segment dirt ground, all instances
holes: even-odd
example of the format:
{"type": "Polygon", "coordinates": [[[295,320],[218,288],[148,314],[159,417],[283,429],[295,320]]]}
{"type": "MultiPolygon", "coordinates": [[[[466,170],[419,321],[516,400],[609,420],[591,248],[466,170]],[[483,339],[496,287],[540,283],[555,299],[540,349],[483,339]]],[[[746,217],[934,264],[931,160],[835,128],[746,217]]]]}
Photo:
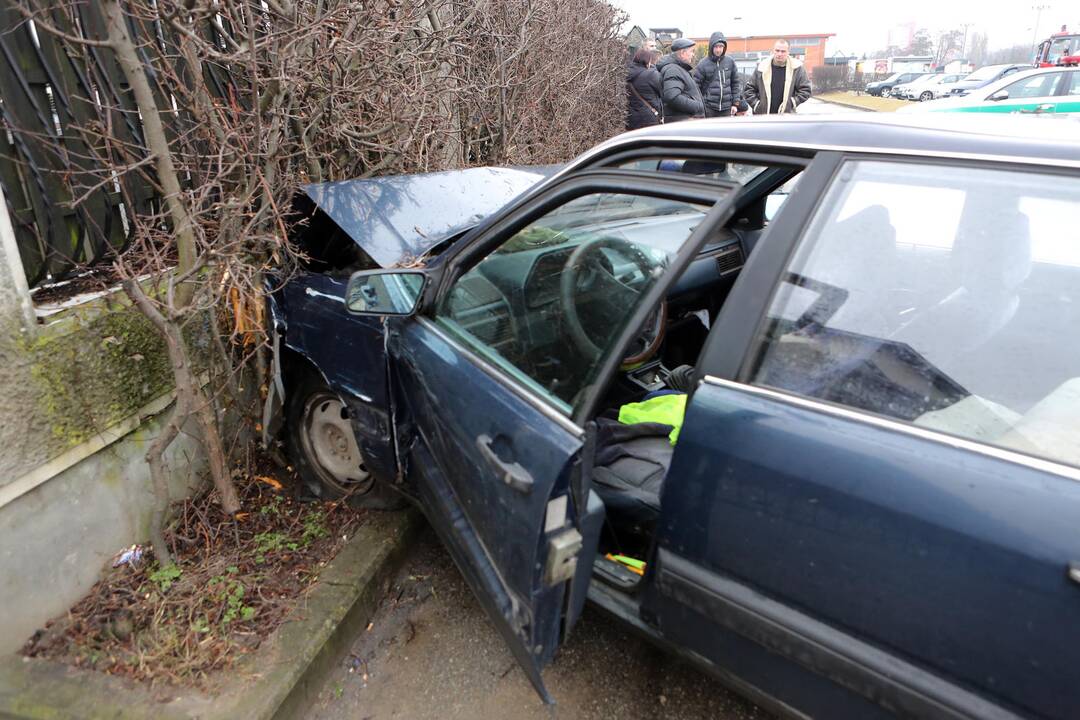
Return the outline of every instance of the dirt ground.
{"type": "Polygon", "coordinates": [[[327,681],[307,717],[328,720],[443,719],[448,720],[518,718],[669,718],[674,719],[713,718],[751,720],[770,717],[767,713],[672,657],[651,646],[597,610],[588,608],[567,644],[545,672],[546,685],[558,704],[548,709],[540,701],[437,540],[427,530],[397,576],[368,630],[356,639],[349,656],[327,681]]]}

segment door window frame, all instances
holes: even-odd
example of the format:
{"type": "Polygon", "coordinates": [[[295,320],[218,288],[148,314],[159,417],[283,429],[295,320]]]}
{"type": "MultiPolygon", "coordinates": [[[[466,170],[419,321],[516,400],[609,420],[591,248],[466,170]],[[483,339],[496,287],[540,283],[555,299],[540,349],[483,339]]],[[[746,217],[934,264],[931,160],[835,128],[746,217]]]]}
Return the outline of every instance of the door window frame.
{"type": "Polygon", "coordinates": [[[539,407],[549,417],[558,416],[561,424],[580,429],[592,417],[604,389],[648,315],[698,253],[704,242],[730,218],[740,187],[737,183],[670,174],[604,168],[578,171],[559,179],[539,192],[528,194],[511,209],[466,236],[446,263],[445,269],[432,285],[435,289],[425,298],[417,318],[449,340],[484,372],[502,382],[528,402],[539,407]],[[569,416],[549,398],[538,393],[450,333],[436,322],[436,312],[458,279],[516,233],[553,210],[579,197],[597,193],[610,193],[660,198],[709,206],[703,220],[686,239],[662,276],[648,290],[599,364],[592,387],[582,392],[582,400],[569,416]]]}

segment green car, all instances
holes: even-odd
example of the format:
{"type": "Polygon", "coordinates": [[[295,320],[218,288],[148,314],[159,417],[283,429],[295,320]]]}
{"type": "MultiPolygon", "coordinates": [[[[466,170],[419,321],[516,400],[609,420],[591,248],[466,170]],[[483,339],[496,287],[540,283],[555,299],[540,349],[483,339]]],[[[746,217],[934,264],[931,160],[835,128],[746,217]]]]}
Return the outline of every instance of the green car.
{"type": "Polygon", "coordinates": [[[1080,113],[1080,69],[1055,67],[1035,69],[1006,76],[984,86],[972,89],[964,95],[939,99],[900,109],[896,112],[956,112],[1045,114],[1071,114],[1080,113]]]}

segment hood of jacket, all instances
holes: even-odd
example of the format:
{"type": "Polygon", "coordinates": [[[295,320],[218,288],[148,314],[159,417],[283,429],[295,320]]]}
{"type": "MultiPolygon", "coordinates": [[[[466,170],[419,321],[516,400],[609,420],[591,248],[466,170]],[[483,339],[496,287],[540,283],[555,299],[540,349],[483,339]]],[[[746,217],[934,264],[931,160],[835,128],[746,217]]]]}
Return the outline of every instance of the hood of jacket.
{"type": "Polygon", "coordinates": [[[682,62],[672,54],[668,54],[661,58],[658,62],[655,67],[658,71],[662,71],[667,65],[675,64],[687,71],[691,70],[691,65],[682,62]]]}
{"type": "Polygon", "coordinates": [[[714,32],[710,37],[708,57],[715,60],[717,59],[713,54],[713,49],[716,44],[722,43],[724,47],[724,51],[720,57],[721,59],[726,56],[727,44],[725,36],[722,32],[714,32]]]}
{"type": "Polygon", "coordinates": [[[627,79],[631,82],[648,69],[647,65],[634,60],[629,66],[627,79]]]}

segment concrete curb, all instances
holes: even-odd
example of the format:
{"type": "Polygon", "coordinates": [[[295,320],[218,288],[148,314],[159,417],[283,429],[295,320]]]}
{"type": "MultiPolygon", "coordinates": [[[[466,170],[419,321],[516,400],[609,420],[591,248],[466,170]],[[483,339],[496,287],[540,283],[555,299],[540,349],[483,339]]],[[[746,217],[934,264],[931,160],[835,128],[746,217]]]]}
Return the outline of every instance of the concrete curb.
{"type": "Polygon", "coordinates": [[[822,102],[833,104],[857,110],[868,112],[880,112],[880,111],[854,104],[825,98],[818,96],[814,96],[814,98],[822,102]]]}
{"type": "Polygon", "coordinates": [[[255,653],[242,659],[216,695],[168,687],[154,689],[118,678],[72,668],[54,663],[12,655],[0,657],[0,718],[16,720],[98,719],[123,720],[174,720],[250,718],[254,720],[283,720],[302,717],[324,680],[374,614],[385,584],[396,570],[422,525],[419,513],[412,511],[374,514],[325,569],[303,606],[255,653]]]}

